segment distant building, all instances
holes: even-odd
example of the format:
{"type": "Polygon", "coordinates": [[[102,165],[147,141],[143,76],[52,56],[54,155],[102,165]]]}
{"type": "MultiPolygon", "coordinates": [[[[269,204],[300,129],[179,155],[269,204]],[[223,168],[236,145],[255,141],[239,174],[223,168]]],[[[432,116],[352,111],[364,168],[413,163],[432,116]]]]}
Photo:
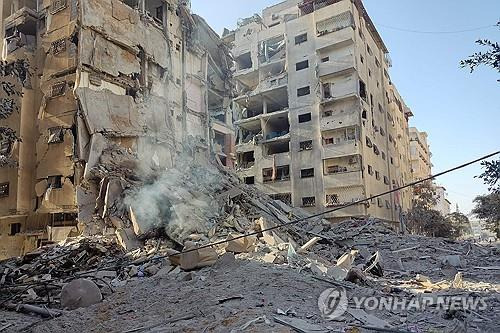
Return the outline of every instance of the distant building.
{"type": "Polygon", "coordinates": [[[416,127],[410,127],[410,147],[411,169],[414,180],[418,180],[428,178],[432,173],[432,166],[431,159],[432,155],[430,151],[430,147],[428,143],[428,134],[425,132],[420,132],[416,127]]]}
{"type": "Polygon", "coordinates": [[[442,186],[436,186],[435,189],[436,193],[435,197],[437,202],[434,208],[436,210],[440,212],[443,216],[448,216],[451,212],[451,202],[447,199],[447,195],[446,188],[442,186]]]}

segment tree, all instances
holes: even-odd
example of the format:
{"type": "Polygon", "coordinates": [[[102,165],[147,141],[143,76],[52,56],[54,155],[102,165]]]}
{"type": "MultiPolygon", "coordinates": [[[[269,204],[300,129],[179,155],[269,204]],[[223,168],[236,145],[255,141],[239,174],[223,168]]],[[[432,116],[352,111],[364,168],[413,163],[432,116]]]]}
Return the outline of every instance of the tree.
{"type": "Polygon", "coordinates": [[[500,192],[496,192],[485,195],[479,196],[473,201],[476,203],[476,207],[473,209],[472,213],[476,215],[477,217],[486,221],[486,227],[495,233],[497,238],[500,238],[500,192]]]}
{"type": "MultiPolygon", "coordinates": [[[[491,67],[499,72],[500,72],[500,46],[498,42],[493,42],[489,40],[485,39],[476,40],[476,44],[490,48],[485,52],[479,52],[475,53],[467,59],[460,62],[461,67],[469,67],[472,73],[475,69],[481,65],[483,65],[491,67]]],[[[495,25],[500,28],[500,21],[495,25]]]]}
{"type": "Polygon", "coordinates": [[[472,228],[468,217],[462,213],[457,211],[446,216],[446,220],[454,227],[453,234],[457,237],[459,237],[472,234],[472,228]]]}
{"type": "Polygon", "coordinates": [[[484,183],[489,186],[488,190],[495,193],[500,193],[500,159],[496,161],[485,161],[480,164],[484,167],[484,172],[477,177],[483,179],[484,183]]]}
{"type": "Polygon", "coordinates": [[[414,186],[413,191],[414,198],[413,203],[413,208],[408,213],[408,228],[411,233],[423,235],[431,237],[440,237],[455,238],[459,236],[458,230],[453,225],[450,220],[448,220],[438,211],[433,208],[437,202],[435,188],[434,184],[430,181],[427,181],[414,186]]]}

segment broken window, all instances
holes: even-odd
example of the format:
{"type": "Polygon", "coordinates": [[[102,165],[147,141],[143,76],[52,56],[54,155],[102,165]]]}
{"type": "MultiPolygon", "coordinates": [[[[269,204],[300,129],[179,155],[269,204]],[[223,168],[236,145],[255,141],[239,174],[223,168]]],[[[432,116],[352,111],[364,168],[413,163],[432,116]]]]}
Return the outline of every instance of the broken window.
{"type": "Polygon", "coordinates": [[[311,87],[308,86],[304,87],[297,89],[297,97],[305,96],[310,94],[310,88],[311,87]]]}
{"type": "Polygon", "coordinates": [[[363,119],[367,119],[367,112],[368,111],[364,110],[362,112],[362,117],[363,119]]]}
{"type": "Polygon", "coordinates": [[[368,165],[368,173],[369,175],[373,175],[373,167],[370,165],[368,165]]]}
{"type": "Polygon", "coordinates": [[[370,148],[374,147],[373,146],[373,144],[370,138],[368,137],[366,137],[366,146],[370,148]]]}
{"type": "Polygon", "coordinates": [[[305,207],[314,207],[316,205],[315,202],[315,197],[303,197],[302,200],[302,206],[305,207]]]}
{"type": "Polygon", "coordinates": [[[377,180],[380,180],[380,172],[379,171],[375,171],[375,175],[377,180]]]}
{"type": "Polygon", "coordinates": [[[22,227],[21,223],[14,223],[10,225],[10,231],[9,235],[12,236],[13,236],[20,233],[21,231],[21,227],[22,227]]]}
{"type": "Polygon", "coordinates": [[[322,117],[325,118],[330,117],[334,115],[334,111],[332,110],[325,110],[324,112],[323,110],[323,114],[322,117]]]}
{"type": "Polygon", "coordinates": [[[339,195],[337,194],[327,194],[326,197],[326,205],[327,207],[331,207],[338,206],[340,203],[339,199],[339,195]]]}
{"type": "Polygon", "coordinates": [[[376,147],[378,146],[374,144],[373,146],[374,152],[376,155],[380,155],[380,151],[378,147],[376,147]]]}
{"type": "Polygon", "coordinates": [[[310,168],[308,169],[302,169],[301,172],[301,178],[313,178],[314,176],[314,168],[310,168]]]}
{"type": "Polygon", "coordinates": [[[9,195],[9,183],[7,182],[5,183],[1,183],[0,186],[0,198],[4,197],[8,197],[9,195]]]}
{"type": "Polygon", "coordinates": [[[54,128],[49,128],[49,135],[48,142],[49,144],[56,143],[60,143],[64,141],[64,131],[62,127],[52,127],[54,128]]]}
{"type": "Polygon", "coordinates": [[[254,176],[250,176],[248,177],[244,177],[244,180],[245,184],[250,185],[256,184],[255,183],[255,178],[254,176]]]}
{"type": "Polygon", "coordinates": [[[139,0],[122,0],[123,3],[130,7],[134,9],[137,9],[139,6],[139,0]]]}
{"type": "Polygon", "coordinates": [[[53,15],[60,11],[61,11],[67,7],[67,0],[52,0],[50,8],[50,13],[53,15]]]}
{"type": "Polygon", "coordinates": [[[295,37],[295,45],[298,45],[307,41],[307,33],[304,33],[295,37]]]}
{"type": "Polygon", "coordinates": [[[321,61],[322,63],[329,62],[329,57],[325,57],[321,59],[321,61]]]}
{"type": "Polygon", "coordinates": [[[307,141],[300,142],[300,147],[299,151],[313,150],[313,141],[311,140],[309,140],[307,141]]]}
{"type": "Polygon", "coordinates": [[[351,140],[355,140],[356,138],[356,129],[353,127],[346,129],[346,140],[350,141],[351,140]]]}
{"type": "Polygon", "coordinates": [[[58,175],[59,176],[49,176],[47,180],[48,186],[49,188],[54,189],[58,189],[62,188],[62,176],[58,175]]]}
{"type": "Polygon", "coordinates": [[[308,60],[304,60],[306,61],[303,61],[296,63],[296,71],[301,71],[299,70],[307,69],[309,67],[309,63],[308,60]]]}
{"type": "Polygon", "coordinates": [[[390,162],[393,166],[394,165],[394,161],[393,157],[390,157],[390,162]]]}
{"type": "Polygon", "coordinates": [[[285,141],[287,142],[282,142],[270,143],[265,145],[265,150],[267,155],[273,155],[277,154],[286,153],[290,151],[290,146],[289,141],[285,141]]]}
{"type": "Polygon", "coordinates": [[[237,70],[240,70],[249,69],[253,67],[253,65],[250,52],[243,54],[236,58],[237,68],[237,70]]]}
{"type": "Polygon", "coordinates": [[[323,89],[323,98],[326,99],[332,98],[331,85],[333,84],[329,83],[325,83],[322,85],[323,89]]]}
{"type": "Polygon", "coordinates": [[[299,123],[303,123],[310,122],[312,118],[311,113],[307,113],[305,114],[299,115],[298,119],[299,121],[299,123]]]}
{"type": "Polygon", "coordinates": [[[66,38],[63,38],[52,42],[51,46],[52,54],[56,55],[66,51],[66,38]]]}
{"type": "Polygon", "coordinates": [[[317,34],[320,36],[333,32],[341,30],[348,27],[354,27],[354,19],[352,14],[349,10],[345,12],[340,14],[324,20],[318,22],[316,26],[317,30],[317,34]]]}
{"type": "Polygon", "coordinates": [[[367,51],[369,55],[372,55],[372,51],[370,47],[367,45],[367,51]]]}
{"type": "Polygon", "coordinates": [[[375,63],[378,68],[381,68],[379,67],[381,66],[379,61],[376,57],[375,59],[375,63]]]}
{"type": "Polygon", "coordinates": [[[359,89],[360,97],[366,101],[367,100],[367,96],[366,85],[362,80],[359,80],[359,89]]]}
{"type": "Polygon", "coordinates": [[[268,39],[269,40],[259,42],[258,49],[258,54],[260,63],[264,63],[276,60],[286,58],[286,41],[283,35],[281,35],[276,37],[268,39]]]}
{"type": "Polygon", "coordinates": [[[291,206],[292,202],[291,197],[292,199],[291,193],[282,193],[278,194],[273,194],[269,195],[271,199],[276,200],[282,201],[284,203],[291,206]]]}
{"type": "Polygon", "coordinates": [[[63,96],[65,93],[66,86],[66,82],[64,81],[62,82],[57,83],[53,85],[52,84],[50,97],[53,98],[60,97],[58,96],[63,96]]]}
{"type": "Polygon", "coordinates": [[[239,166],[243,167],[241,168],[247,169],[254,166],[255,162],[254,151],[250,151],[250,152],[239,153],[238,156],[239,166]]]}
{"type": "Polygon", "coordinates": [[[382,199],[381,198],[377,198],[377,201],[378,207],[383,207],[382,199]]]}
{"type": "Polygon", "coordinates": [[[289,168],[289,166],[279,166],[281,167],[271,168],[267,168],[262,170],[263,176],[263,182],[266,183],[276,181],[286,181],[290,179],[289,168]]]}
{"type": "Polygon", "coordinates": [[[51,227],[69,226],[76,225],[77,223],[77,216],[79,216],[75,213],[53,213],[55,214],[51,214],[51,227]]]}

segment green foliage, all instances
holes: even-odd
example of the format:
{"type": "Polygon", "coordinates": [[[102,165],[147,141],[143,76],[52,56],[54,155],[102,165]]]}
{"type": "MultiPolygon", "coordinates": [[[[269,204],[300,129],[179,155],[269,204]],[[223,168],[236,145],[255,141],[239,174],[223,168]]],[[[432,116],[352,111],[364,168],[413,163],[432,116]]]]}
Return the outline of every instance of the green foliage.
{"type": "Polygon", "coordinates": [[[413,191],[414,196],[413,207],[408,214],[408,222],[407,227],[411,233],[432,237],[437,237],[456,238],[460,236],[460,233],[458,229],[438,211],[433,209],[437,202],[435,187],[431,181],[428,181],[414,186],[413,191]]]}
{"type": "Polygon", "coordinates": [[[469,220],[467,216],[459,212],[454,212],[446,216],[446,220],[452,225],[454,229],[453,233],[459,237],[468,235],[472,234],[472,228],[469,220]]]}
{"type": "Polygon", "coordinates": [[[472,211],[477,217],[486,221],[488,229],[496,233],[497,238],[500,238],[500,192],[495,192],[487,195],[478,196],[474,201],[476,203],[476,207],[472,211]]]}
{"type": "MultiPolygon", "coordinates": [[[[488,66],[500,72],[500,46],[498,42],[493,42],[489,40],[484,39],[476,40],[476,44],[489,48],[487,52],[479,52],[475,53],[467,59],[460,62],[461,67],[469,67],[472,73],[477,67],[483,65],[488,66]]],[[[496,24],[500,29],[500,21],[496,24]]]]}

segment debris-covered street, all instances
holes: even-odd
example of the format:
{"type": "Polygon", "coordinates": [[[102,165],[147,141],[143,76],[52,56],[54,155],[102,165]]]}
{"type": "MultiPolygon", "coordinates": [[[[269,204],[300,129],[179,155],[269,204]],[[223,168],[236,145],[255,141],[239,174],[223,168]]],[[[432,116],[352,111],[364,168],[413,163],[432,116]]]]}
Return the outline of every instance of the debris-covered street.
{"type": "MultiPolygon", "coordinates": [[[[114,237],[92,236],[68,239],[64,244],[43,248],[22,258],[1,263],[1,305],[24,313],[34,313],[32,308],[23,309],[22,304],[35,304],[38,315],[25,316],[19,321],[19,314],[3,311],[1,325],[6,331],[51,332],[81,331],[85,332],[256,331],[342,332],[371,327],[395,329],[399,332],[497,332],[500,307],[499,247],[492,245],[487,246],[444,239],[397,234],[379,220],[349,220],[337,225],[316,218],[283,228],[234,241],[230,238],[308,216],[306,212],[271,199],[246,185],[239,184],[231,174],[211,171],[222,178],[215,193],[208,187],[200,194],[213,198],[211,214],[213,219],[210,225],[203,224],[205,233],[192,231],[186,236],[194,246],[225,239],[230,241],[215,247],[174,256],[182,240],[174,241],[167,234],[151,234],[133,242],[138,249],[126,249],[123,242],[115,243],[114,237]],[[433,308],[394,310],[360,308],[351,299],[345,313],[334,321],[325,320],[318,303],[319,296],[328,288],[345,288],[348,297],[391,297],[410,301],[422,295],[482,298],[487,307],[479,310],[433,308]],[[85,279],[83,285],[73,285],[75,279],[85,279]]],[[[201,187],[194,180],[183,187],[185,195],[197,193],[201,187]]]]}

